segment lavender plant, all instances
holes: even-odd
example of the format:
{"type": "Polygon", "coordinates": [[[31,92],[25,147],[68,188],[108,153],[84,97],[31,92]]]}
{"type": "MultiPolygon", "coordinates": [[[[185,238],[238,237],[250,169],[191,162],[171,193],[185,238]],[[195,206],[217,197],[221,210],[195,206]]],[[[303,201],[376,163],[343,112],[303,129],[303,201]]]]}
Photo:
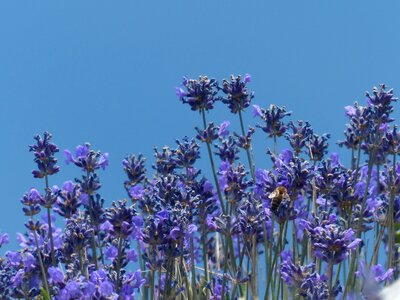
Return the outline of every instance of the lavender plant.
{"type": "MultiPolygon", "coordinates": [[[[149,176],[143,155],[130,155],[121,162],[127,179],[121,184],[128,198],[114,201],[108,208],[100,194],[101,184],[99,170],[108,167],[108,154],[93,150],[88,143],[78,146],[74,154],[68,150],[63,151],[67,162],[82,170],[81,177],[50,187],[49,177],[60,171],[55,154],[59,151],[48,132],[35,137],[36,144],[30,146],[37,168],[32,173],[35,178],[45,178],[44,189],[32,188],[21,199],[28,232],[18,235],[20,249],[6,252],[0,260],[0,299],[191,299],[345,299],[355,295],[363,299],[369,296],[371,282],[380,287],[399,277],[400,213],[400,163],[396,160],[400,150],[400,133],[393,117],[394,93],[383,85],[367,94],[365,107],[357,103],[344,109],[349,121],[339,145],[350,150],[350,165],[346,166],[335,152],[328,155],[330,134],[315,134],[309,122],[286,120],[291,114],[285,108],[272,104],[266,109],[253,104],[253,114],[263,122],[256,125],[271,143],[265,154],[271,161],[269,169],[257,169],[253,153],[254,125],[246,129],[244,116],[255,96],[248,88],[252,76],[248,74],[219,82],[204,76],[194,79],[185,78],[176,91],[180,100],[200,115],[193,137],[185,137],[172,146],[154,150],[153,176],[149,176]],[[229,132],[230,121],[217,125],[206,120],[219,101],[236,116],[240,132],[229,132]],[[197,166],[200,159],[208,160],[211,168],[201,171],[197,166]],[[277,148],[280,137],[286,138],[279,144],[287,147],[277,148]]],[[[1,234],[0,246],[9,242],[9,234],[1,234]]]]}

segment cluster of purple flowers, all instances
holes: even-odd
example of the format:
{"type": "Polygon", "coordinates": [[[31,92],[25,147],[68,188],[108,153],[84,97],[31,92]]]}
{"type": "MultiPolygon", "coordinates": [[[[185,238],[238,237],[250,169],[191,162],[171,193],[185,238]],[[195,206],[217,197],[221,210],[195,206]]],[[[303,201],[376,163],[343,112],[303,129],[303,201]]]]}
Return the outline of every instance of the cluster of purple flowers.
{"type": "MultiPolygon", "coordinates": [[[[346,167],[335,153],[328,155],[330,134],[316,134],[308,121],[288,121],[291,112],[273,103],[267,109],[253,104],[253,115],[262,122],[246,129],[244,125],[245,113],[254,98],[254,92],[249,90],[250,74],[219,81],[204,76],[194,79],[185,78],[176,91],[180,100],[202,115],[193,137],[184,137],[173,146],[154,149],[153,175],[149,177],[144,155],[131,155],[122,160],[122,167],[127,177],[122,185],[127,194],[127,199],[113,201],[108,208],[100,193],[101,185],[99,171],[106,169],[109,163],[108,153],[93,150],[90,144],[79,145],[74,153],[65,149],[66,164],[73,164],[82,171],[80,177],[57,186],[50,186],[50,176],[60,171],[55,155],[59,150],[49,133],[35,137],[36,143],[30,147],[37,167],[32,173],[35,178],[44,178],[43,188],[32,188],[21,198],[22,210],[27,219],[25,234],[18,234],[19,251],[7,251],[0,261],[0,293],[3,299],[192,299],[316,299],[345,299],[351,295],[369,296],[365,284],[372,281],[377,285],[395,280],[399,275],[400,167],[397,156],[400,152],[400,134],[392,116],[395,98],[392,90],[387,91],[384,84],[367,94],[366,106],[355,104],[344,109],[348,120],[343,141],[337,143],[351,151],[350,166],[346,167]],[[268,169],[257,169],[253,153],[255,128],[272,140],[266,153],[271,162],[268,169]],[[224,104],[237,120],[241,132],[230,132],[230,120],[218,125],[207,121],[207,114],[219,103],[224,104]],[[208,160],[210,168],[206,173],[197,168],[200,158],[208,160]]],[[[9,242],[9,234],[1,234],[0,246],[9,242]]]]}

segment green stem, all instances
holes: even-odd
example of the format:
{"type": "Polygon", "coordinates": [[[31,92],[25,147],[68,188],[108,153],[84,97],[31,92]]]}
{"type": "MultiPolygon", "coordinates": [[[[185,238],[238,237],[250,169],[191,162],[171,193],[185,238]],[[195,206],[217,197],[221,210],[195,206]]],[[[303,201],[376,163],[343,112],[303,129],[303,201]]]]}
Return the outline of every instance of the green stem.
{"type": "MultiPolygon", "coordinates": [[[[380,242],[381,243],[383,235],[385,230],[385,226],[383,225],[382,225],[379,231],[374,247],[373,255],[371,259],[370,266],[371,267],[377,264],[377,260],[379,255],[380,242]]],[[[388,219],[386,219],[385,224],[387,226],[388,219]]]]}
{"type": "Polygon", "coordinates": [[[329,290],[329,298],[330,300],[334,300],[334,294],[332,289],[333,273],[333,263],[331,262],[329,262],[328,267],[329,267],[328,274],[329,290]]]}
{"type": "Polygon", "coordinates": [[[343,262],[344,261],[340,262],[338,266],[336,275],[334,283],[336,284],[339,280],[339,279],[341,268],[343,262]]]}
{"type": "Polygon", "coordinates": [[[295,220],[293,220],[292,223],[292,241],[294,261],[297,261],[298,253],[297,243],[296,230],[295,220]]]}
{"type": "MultiPolygon", "coordinates": [[[[374,163],[375,153],[375,149],[373,149],[369,156],[367,176],[365,189],[363,197],[362,202],[359,218],[357,226],[357,238],[361,238],[363,215],[366,205],[366,201],[368,194],[369,186],[371,179],[372,171],[374,163]]],[[[348,276],[343,296],[344,299],[346,297],[348,292],[349,292],[350,286],[354,286],[355,274],[354,275],[356,263],[358,255],[358,247],[354,252],[350,263],[348,276]]],[[[358,173],[358,167],[356,173],[358,173]]],[[[357,180],[357,178],[354,179],[357,180]]]]}
{"type": "MultiPolygon", "coordinates": [[[[202,233],[201,237],[202,247],[203,257],[203,261],[205,276],[205,281],[208,285],[209,281],[208,263],[207,244],[207,231],[203,221],[202,228],[202,233]]],[[[206,297],[208,300],[209,296],[209,289],[206,289],[206,297]]]]}
{"type": "MultiPolygon", "coordinates": [[[[238,270],[240,270],[242,269],[242,265],[244,260],[245,246],[245,241],[243,241],[243,250],[240,252],[238,270]]],[[[235,281],[233,283],[233,287],[231,297],[231,299],[235,299],[238,283],[239,282],[235,281]]]]}
{"type": "MultiPolygon", "coordinates": [[[[391,268],[392,267],[394,239],[395,233],[393,216],[394,218],[394,205],[396,186],[391,186],[389,202],[388,217],[388,256],[387,269],[391,268]]],[[[393,157],[393,171],[392,169],[393,182],[396,182],[396,154],[394,154],[393,157]]]]}
{"type": "Polygon", "coordinates": [[[93,211],[93,205],[92,201],[93,201],[92,195],[89,195],[89,210],[90,222],[91,226],[93,229],[91,237],[91,242],[93,259],[95,266],[96,270],[98,270],[98,266],[97,253],[95,236],[96,232],[94,224],[93,211]]]}
{"type": "Polygon", "coordinates": [[[150,291],[150,299],[153,300],[154,298],[154,294],[155,278],[155,271],[153,268],[151,271],[150,291]]]}
{"type": "Polygon", "coordinates": [[[191,276],[192,294],[192,298],[193,300],[197,300],[197,296],[196,279],[195,267],[194,252],[194,244],[193,237],[191,237],[190,240],[190,244],[191,262],[191,276]]]}
{"type": "MultiPolygon", "coordinates": [[[[209,156],[211,166],[215,184],[216,186],[218,196],[221,207],[222,212],[225,214],[225,206],[224,208],[222,193],[219,184],[218,180],[215,166],[211,148],[210,142],[206,141],[207,148],[209,156]]],[[[205,111],[206,110],[202,109],[202,115],[204,130],[206,130],[207,126],[207,124],[205,115],[205,111]]]]}
{"type": "Polygon", "coordinates": [[[278,241],[279,241],[276,246],[274,256],[273,261],[271,265],[268,273],[269,275],[264,296],[264,300],[270,299],[269,298],[269,293],[272,277],[273,277],[272,274],[273,273],[276,262],[279,255],[280,249],[279,249],[281,245],[281,240],[283,232],[283,228],[282,224],[279,224],[279,232],[278,241]]]}
{"type": "MultiPolygon", "coordinates": [[[[56,261],[54,247],[53,232],[52,228],[51,215],[51,208],[49,207],[47,207],[47,218],[49,229],[48,227],[49,232],[48,233],[50,241],[51,247],[51,251],[52,265],[55,266],[56,266],[57,262],[56,261]]],[[[45,177],[46,191],[46,193],[50,193],[51,191],[48,180],[48,176],[46,173],[45,177]]]]}
{"type": "Polygon", "coordinates": [[[40,248],[39,250],[39,245],[37,236],[36,229],[33,230],[36,247],[38,257],[41,270],[43,279],[44,286],[47,293],[50,297],[50,292],[49,287],[47,281],[46,273],[41,255],[40,248]]]}
{"type": "Polygon", "coordinates": [[[263,228],[264,241],[265,260],[265,272],[266,276],[265,278],[266,280],[268,275],[267,273],[269,269],[270,261],[270,254],[269,247],[267,239],[267,234],[266,223],[264,220],[262,224],[263,228]]]}
{"type": "Polygon", "coordinates": [[[119,292],[120,284],[120,276],[121,262],[122,248],[122,244],[123,240],[122,237],[119,237],[118,246],[118,252],[116,264],[117,278],[116,276],[115,289],[118,293],[119,292]]]}
{"type": "MultiPolygon", "coordinates": [[[[253,181],[255,181],[255,170],[254,165],[251,158],[251,154],[250,150],[251,146],[250,144],[246,149],[247,156],[250,170],[253,181]]],[[[243,137],[245,138],[246,134],[245,132],[243,119],[242,115],[242,111],[240,109],[239,112],[239,116],[241,129],[243,137]]]]}
{"type": "Polygon", "coordinates": [[[224,253],[224,261],[223,272],[222,287],[222,291],[221,295],[225,295],[226,276],[226,275],[228,264],[228,248],[226,244],[225,248],[224,253]]]}
{"type": "Polygon", "coordinates": [[[251,257],[252,267],[251,286],[252,299],[258,299],[258,260],[257,241],[257,236],[255,233],[252,238],[252,242],[251,247],[252,245],[251,251],[252,249],[251,257]]]}

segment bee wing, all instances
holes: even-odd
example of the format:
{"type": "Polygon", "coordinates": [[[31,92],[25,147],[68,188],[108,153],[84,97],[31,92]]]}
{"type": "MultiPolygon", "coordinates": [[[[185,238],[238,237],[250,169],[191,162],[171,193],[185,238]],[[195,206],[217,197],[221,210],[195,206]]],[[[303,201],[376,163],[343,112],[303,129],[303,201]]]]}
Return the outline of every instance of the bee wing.
{"type": "Polygon", "coordinates": [[[270,199],[276,198],[278,196],[278,192],[275,190],[267,197],[270,199]]]}

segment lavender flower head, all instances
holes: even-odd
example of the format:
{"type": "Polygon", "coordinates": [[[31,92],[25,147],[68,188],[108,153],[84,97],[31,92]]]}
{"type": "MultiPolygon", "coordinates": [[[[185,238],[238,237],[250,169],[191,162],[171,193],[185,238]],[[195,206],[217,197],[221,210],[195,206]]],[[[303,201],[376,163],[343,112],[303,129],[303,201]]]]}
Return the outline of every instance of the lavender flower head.
{"type": "Polygon", "coordinates": [[[398,100],[398,98],[394,97],[393,89],[386,91],[386,86],[382,83],[379,88],[375,87],[373,88],[372,93],[366,92],[366,96],[368,100],[368,105],[373,108],[373,117],[379,125],[380,124],[385,123],[389,123],[395,120],[389,116],[393,112],[393,108],[392,104],[398,100]]]}
{"type": "Polygon", "coordinates": [[[40,135],[36,135],[34,138],[37,144],[29,146],[29,151],[33,151],[35,156],[34,160],[37,165],[38,170],[33,170],[32,173],[35,178],[42,178],[51,175],[56,174],[59,170],[59,166],[56,165],[57,161],[54,155],[55,153],[59,152],[58,147],[54,144],[50,142],[52,136],[49,132],[44,132],[43,139],[40,135]]]}
{"type": "Polygon", "coordinates": [[[324,156],[327,152],[328,146],[329,146],[327,141],[329,140],[330,136],[329,134],[324,134],[320,136],[315,134],[312,134],[309,139],[308,144],[309,151],[308,153],[310,157],[311,160],[315,162],[317,161],[321,161],[324,156]]]}
{"type": "Polygon", "coordinates": [[[362,240],[358,238],[355,238],[355,233],[353,229],[348,229],[344,230],[339,224],[339,220],[332,214],[328,216],[324,211],[322,214],[322,218],[315,216],[312,221],[305,221],[305,228],[312,243],[314,254],[319,258],[329,263],[338,264],[349,256],[350,251],[355,250],[362,240]]]}
{"type": "Polygon", "coordinates": [[[192,167],[198,158],[200,158],[200,147],[196,142],[194,139],[190,139],[187,137],[183,137],[182,141],[176,140],[178,147],[174,150],[174,154],[175,158],[174,159],[175,163],[178,168],[187,168],[192,167]]]}
{"type": "Polygon", "coordinates": [[[254,92],[248,92],[246,85],[249,82],[251,82],[251,78],[250,74],[246,74],[243,80],[241,76],[235,76],[231,74],[230,81],[224,79],[222,85],[220,88],[227,97],[222,97],[222,102],[228,105],[231,112],[235,114],[243,110],[249,106],[251,101],[254,97],[254,92]]]}
{"type": "Polygon", "coordinates": [[[286,133],[286,138],[289,142],[296,155],[299,155],[301,152],[306,146],[306,144],[313,133],[311,126],[308,122],[298,121],[296,126],[292,121],[288,123],[288,128],[292,130],[291,131],[290,133],[286,133]]]}
{"type": "Polygon", "coordinates": [[[135,155],[131,155],[131,156],[125,158],[122,162],[124,169],[125,172],[128,178],[129,179],[124,182],[125,187],[128,188],[142,182],[145,178],[146,170],[144,163],[145,165],[145,158],[141,154],[136,157],[135,155]]]}
{"type": "Polygon", "coordinates": [[[260,108],[258,105],[253,105],[253,112],[254,116],[260,117],[265,123],[261,125],[258,124],[257,127],[261,128],[265,132],[267,133],[270,138],[274,136],[279,137],[283,135],[288,127],[282,121],[284,117],[291,115],[291,112],[287,112],[285,107],[281,107],[271,104],[269,109],[260,108]]]}
{"type": "Polygon", "coordinates": [[[293,252],[289,251],[283,251],[281,254],[281,264],[280,269],[281,277],[288,286],[296,291],[298,295],[302,296],[305,299],[329,299],[329,291],[326,276],[321,276],[316,272],[311,272],[315,265],[311,264],[304,266],[302,266],[292,261],[293,252]]]}
{"type": "Polygon", "coordinates": [[[66,181],[63,185],[61,190],[58,191],[57,205],[54,209],[58,214],[67,219],[71,218],[74,215],[78,212],[78,208],[82,205],[81,198],[81,188],[79,184],[76,184],[71,181],[66,181]]]}
{"type": "Polygon", "coordinates": [[[176,87],[176,94],[180,99],[184,103],[188,103],[192,111],[206,111],[212,109],[216,100],[217,89],[218,85],[217,81],[214,79],[210,79],[205,76],[200,76],[198,80],[183,78],[182,86],[186,88],[186,91],[180,87],[176,87]]]}
{"type": "Polygon", "coordinates": [[[108,158],[109,154],[107,153],[102,153],[99,151],[95,151],[90,149],[90,143],[86,143],[83,145],[77,145],[74,156],[69,150],[64,150],[64,154],[66,158],[66,164],[72,163],[79,167],[84,171],[90,173],[94,173],[96,169],[102,168],[103,170],[107,167],[109,162],[108,158]]]}
{"type": "Polygon", "coordinates": [[[203,130],[196,127],[195,128],[198,134],[197,133],[196,138],[202,142],[209,143],[211,143],[219,137],[221,132],[219,131],[220,127],[215,126],[212,122],[207,125],[206,129],[203,130]]]}
{"type": "Polygon", "coordinates": [[[37,189],[33,188],[29,191],[29,192],[25,194],[21,200],[21,203],[27,207],[23,207],[23,211],[26,216],[33,216],[37,214],[41,211],[40,204],[43,198],[40,194],[37,189]]]}

